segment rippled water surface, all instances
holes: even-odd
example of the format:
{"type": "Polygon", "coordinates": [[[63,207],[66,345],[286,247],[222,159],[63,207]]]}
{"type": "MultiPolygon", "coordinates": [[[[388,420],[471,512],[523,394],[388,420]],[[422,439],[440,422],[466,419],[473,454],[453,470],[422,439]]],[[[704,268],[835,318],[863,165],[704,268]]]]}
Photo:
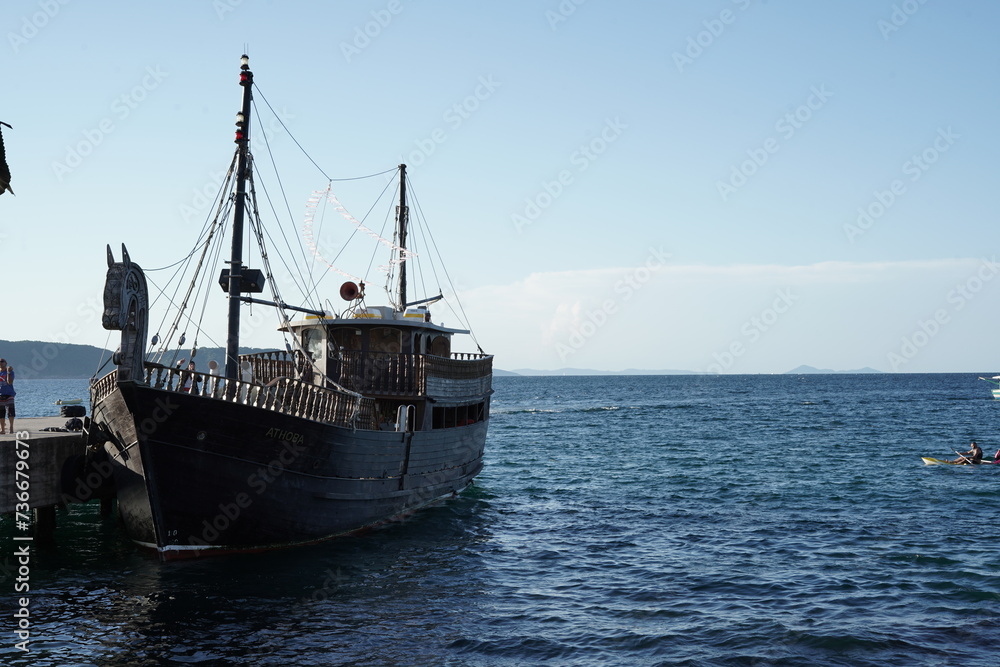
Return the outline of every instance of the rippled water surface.
{"type": "MultiPolygon", "coordinates": [[[[34,551],[31,574],[32,641],[29,655],[15,650],[12,630],[0,646],[0,663],[23,665],[880,665],[997,665],[1000,646],[1000,544],[994,519],[1000,494],[1000,466],[924,466],[920,455],[946,457],[975,437],[990,455],[1000,447],[999,406],[975,375],[814,375],[804,376],[497,377],[486,467],[476,484],[461,497],[369,534],[298,550],[164,565],[139,553],[119,534],[114,518],[100,519],[95,505],[73,506],[59,517],[56,549],[34,551]]],[[[10,629],[14,594],[10,519],[4,518],[3,612],[10,629]]]]}
{"type": "Polygon", "coordinates": [[[60,415],[60,406],[56,405],[57,401],[81,400],[83,405],[87,406],[89,414],[89,381],[78,379],[29,379],[17,378],[15,384],[17,392],[16,401],[16,413],[18,418],[52,417],[60,415]]]}

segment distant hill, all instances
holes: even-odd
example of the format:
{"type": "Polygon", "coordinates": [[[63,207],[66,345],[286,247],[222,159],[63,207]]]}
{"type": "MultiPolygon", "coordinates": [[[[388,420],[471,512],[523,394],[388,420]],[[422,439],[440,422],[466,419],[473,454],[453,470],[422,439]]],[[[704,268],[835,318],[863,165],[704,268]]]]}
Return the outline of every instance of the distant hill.
{"type": "MultiPolygon", "coordinates": [[[[17,379],[87,379],[98,373],[102,375],[113,368],[112,363],[100,366],[111,357],[112,351],[89,345],[67,344],[38,341],[14,341],[0,340],[0,354],[15,370],[17,379]]],[[[224,348],[199,348],[194,359],[199,369],[207,369],[209,361],[214,360],[222,366],[225,355],[224,348]]],[[[266,351],[258,348],[241,348],[242,354],[266,351]]],[[[176,354],[176,360],[189,357],[190,349],[176,354]]],[[[174,357],[172,352],[164,358],[169,364],[174,357]]]]}
{"type": "Polygon", "coordinates": [[[65,378],[76,379],[93,377],[102,362],[102,358],[108,359],[112,352],[90,345],[65,344],[40,341],[14,341],[0,340],[0,354],[14,370],[17,379],[50,378],[65,378]]]}
{"type": "Polygon", "coordinates": [[[818,369],[814,367],[806,365],[802,365],[785,373],[786,374],[855,374],[878,373],[882,373],[882,371],[868,367],[856,370],[838,371],[830,369],[818,369]]]}

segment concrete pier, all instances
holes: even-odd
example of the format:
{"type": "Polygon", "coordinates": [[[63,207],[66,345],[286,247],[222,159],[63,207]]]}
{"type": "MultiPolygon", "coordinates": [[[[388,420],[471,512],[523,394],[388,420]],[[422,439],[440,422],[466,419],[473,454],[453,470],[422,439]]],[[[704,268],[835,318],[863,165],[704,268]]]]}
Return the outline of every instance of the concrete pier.
{"type": "Polygon", "coordinates": [[[80,432],[56,432],[42,430],[49,427],[62,428],[68,419],[64,417],[15,419],[15,433],[0,434],[0,513],[24,512],[25,506],[34,512],[33,528],[37,539],[50,539],[55,526],[55,507],[74,502],[86,502],[93,498],[102,498],[102,512],[107,501],[109,511],[113,490],[109,464],[103,461],[102,454],[88,453],[84,435],[80,432]]]}

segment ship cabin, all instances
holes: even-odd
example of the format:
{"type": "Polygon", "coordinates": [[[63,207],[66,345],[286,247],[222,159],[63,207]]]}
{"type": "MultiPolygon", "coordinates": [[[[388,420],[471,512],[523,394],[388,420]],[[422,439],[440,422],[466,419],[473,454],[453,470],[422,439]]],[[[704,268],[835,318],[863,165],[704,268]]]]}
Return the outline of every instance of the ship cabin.
{"type": "Polygon", "coordinates": [[[452,337],[456,334],[469,334],[468,330],[448,328],[432,322],[427,306],[408,307],[401,312],[389,306],[358,307],[342,318],[332,314],[310,315],[280,328],[295,336],[302,351],[294,354],[294,369],[284,366],[300,381],[322,386],[329,380],[343,388],[373,399],[380,428],[396,430],[429,430],[470,425],[488,419],[492,379],[492,356],[479,353],[452,353],[452,337]]]}

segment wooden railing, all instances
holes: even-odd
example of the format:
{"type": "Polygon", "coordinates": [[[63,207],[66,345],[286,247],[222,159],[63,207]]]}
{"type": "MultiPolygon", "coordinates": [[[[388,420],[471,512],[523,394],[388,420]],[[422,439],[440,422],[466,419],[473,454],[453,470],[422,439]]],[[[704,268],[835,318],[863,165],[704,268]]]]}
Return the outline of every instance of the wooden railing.
{"type": "Polygon", "coordinates": [[[389,395],[424,396],[428,395],[428,379],[467,380],[480,380],[489,386],[492,373],[492,356],[462,353],[454,355],[450,358],[425,355],[381,353],[365,353],[353,351],[342,351],[340,360],[330,365],[333,379],[346,388],[365,394],[371,393],[389,395]]]}
{"type": "MultiPolygon", "coordinates": [[[[426,396],[430,387],[432,395],[443,380],[453,386],[453,392],[460,386],[467,386],[470,394],[487,392],[490,388],[492,375],[492,356],[478,353],[453,353],[449,358],[426,354],[380,353],[353,351],[341,351],[338,359],[331,360],[328,371],[331,380],[346,389],[360,393],[393,396],[426,396]]],[[[249,362],[254,382],[266,384],[278,378],[291,377],[308,381],[308,370],[302,352],[274,351],[240,356],[241,364],[249,362]],[[299,372],[303,369],[307,371],[306,378],[299,372]]]]}
{"type": "MultiPolygon", "coordinates": [[[[378,428],[374,400],[351,393],[317,386],[287,377],[275,377],[266,384],[229,379],[219,376],[163,366],[147,362],[145,380],[153,388],[166,391],[180,391],[213,399],[242,404],[320,422],[373,430],[378,428]]],[[[109,395],[117,385],[116,370],[94,383],[92,390],[92,399],[95,404],[109,395]]]]}
{"type": "Polygon", "coordinates": [[[474,356],[470,358],[457,358],[453,355],[452,359],[425,355],[422,359],[423,369],[421,394],[445,398],[456,399],[490,393],[492,386],[492,356],[474,356]]]}
{"type": "MultiPolygon", "coordinates": [[[[205,397],[248,405],[321,422],[374,429],[378,428],[375,401],[358,394],[408,397],[445,396],[452,398],[488,393],[491,388],[493,356],[458,352],[450,357],[406,354],[342,352],[340,360],[331,363],[331,378],[344,388],[325,387],[295,378],[297,363],[293,355],[282,351],[240,356],[241,362],[250,362],[252,381],[230,380],[220,376],[146,362],[144,379],[153,388],[168,391],[184,391],[205,397]]],[[[110,395],[117,386],[117,372],[113,371],[92,384],[92,399],[95,404],[110,395]]]]}
{"type": "Polygon", "coordinates": [[[492,374],[492,356],[488,355],[461,353],[457,353],[448,358],[426,355],[421,358],[423,363],[425,376],[453,379],[469,379],[482,378],[492,374]]]}
{"type": "Polygon", "coordinates": [[[420,369],[416,361],[420,357],[412,354],[376,353],[366,353],[355,351],[342,351],[339,359],[330,364],[330,372],[333,379],[346,388],[365,394],[401,395],[416,396],[421,385],[419,373],[420,369]]]}
{"type": "Polygon", "coordinates": [[[92,405],[95,405],[106,398],[114,391],[117,386],[117,370],[114,370],[96,381],[92,381],[91,388],[91,397],[92,405]]]}
{"type": "Polygon", "coordinates": [[[290,353],[282,350],[259,353],[240,355],[239,359],[240,363],[249,362],[254,380],[265,385],[278,377],[297,377],[296,368],[301,367],[303,356],[301,352],[290,353]]]}

